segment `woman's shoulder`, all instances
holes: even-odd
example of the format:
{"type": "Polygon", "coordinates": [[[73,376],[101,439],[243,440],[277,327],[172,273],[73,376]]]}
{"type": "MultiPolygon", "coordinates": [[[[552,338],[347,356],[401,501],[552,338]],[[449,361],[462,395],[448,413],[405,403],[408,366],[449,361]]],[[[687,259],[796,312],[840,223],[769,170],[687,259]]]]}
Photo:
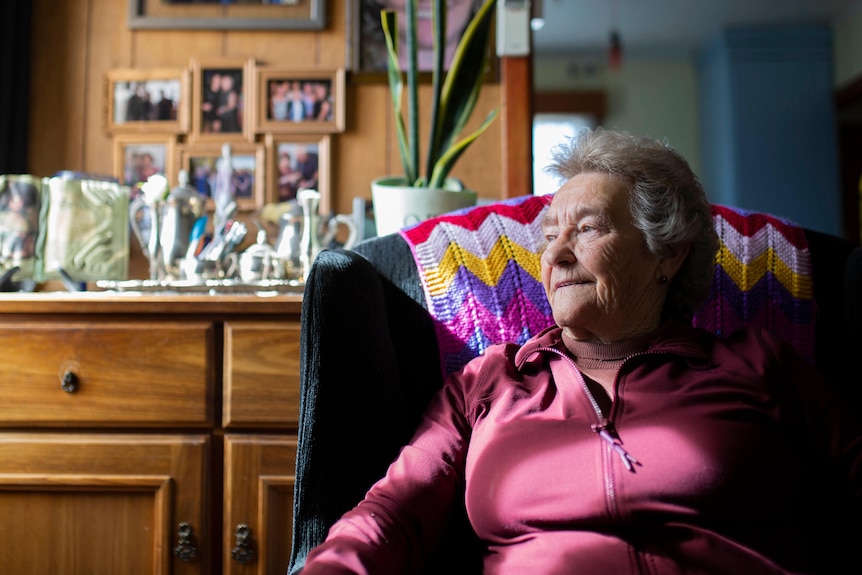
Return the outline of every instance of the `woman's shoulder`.
{"type": "Polygon", "coordinates": [[[522,344],[515,342],[507,342],[492,344],[485,348],[481,353],[466,364],[460,371],[463,377],[474,380],[474,385],[480,387],[487,387],[492,382],[519,380],[526,367],[535,362],[542,362],[542,349],[558,346],[560,339],[560,328],[552,326],[535,335],[522,344]]]}
{"type": "Polygon", "coordinates": [[[762,325],[752,324],[738,327],[723,336],[711,334],[719,344],[732,350],[738,354],[749,354],[754,353],[758,354],[781,355],[787,354],[798,355],[791,342],[762,325]]]}

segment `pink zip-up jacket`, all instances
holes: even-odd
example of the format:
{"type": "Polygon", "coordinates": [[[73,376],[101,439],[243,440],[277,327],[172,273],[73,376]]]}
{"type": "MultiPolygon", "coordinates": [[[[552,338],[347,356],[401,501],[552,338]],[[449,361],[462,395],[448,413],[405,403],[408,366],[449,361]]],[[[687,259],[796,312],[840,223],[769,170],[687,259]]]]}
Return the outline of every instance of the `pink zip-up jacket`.
{"type": "Polygon", "coordinates": [[[605,420],[574,363],[564,349],[559,328],[550,328],[521,346],[495,345],[448,379],[431,403],[414,437],[362,502],[331,527],[327,540],[309,554],[303,574],[365,573],[374,575],[416,572],[439,535],[453,506],[465,505],[473,528],[486,546],[485,575],[564,575],[821,573],[834,550],[818,547],[837,526],[817,521],[817,513],[837,501],[858,523],[862,497],[862,431],[857,418],[842,415],[842,405],[813,369],[788,346],[761,328],[745,329],[723,340],[682,322],[666,325],[651,338],[647,350],[626,359],[616,374],[614,402],[605,420]]]}

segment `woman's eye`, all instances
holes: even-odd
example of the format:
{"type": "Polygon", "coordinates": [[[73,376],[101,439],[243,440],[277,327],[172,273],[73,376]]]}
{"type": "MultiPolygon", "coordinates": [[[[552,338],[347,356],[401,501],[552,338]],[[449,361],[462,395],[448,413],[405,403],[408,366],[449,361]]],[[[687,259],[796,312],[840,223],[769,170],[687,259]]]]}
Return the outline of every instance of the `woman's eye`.
{"type": "Polygon", "coordinates": [[[546,242],[548,243],[552,243],[557,237],[556,235],[546,234],[544,237],[546,242]]]}

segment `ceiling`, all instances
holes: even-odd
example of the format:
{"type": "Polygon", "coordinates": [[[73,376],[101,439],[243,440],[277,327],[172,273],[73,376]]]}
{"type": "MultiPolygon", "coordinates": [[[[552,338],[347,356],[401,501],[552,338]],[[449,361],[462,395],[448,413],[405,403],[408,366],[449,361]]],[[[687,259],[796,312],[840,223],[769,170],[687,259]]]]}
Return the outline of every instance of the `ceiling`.
{"type": "Polygon", "coordinates": [[[533,32],[534,56],[549,55],[576,55],[606,53],[610,40],[610,31],[615,28],[619,32],[625,59],[667,56],[687,57],[718,38],[723,30],[731,27],[821,22],[832,25],[839,23],[862,8],[862,1],[858,0],[532,0],[533,5],[543,13],[545,23],[542,29],[533,32]]]}

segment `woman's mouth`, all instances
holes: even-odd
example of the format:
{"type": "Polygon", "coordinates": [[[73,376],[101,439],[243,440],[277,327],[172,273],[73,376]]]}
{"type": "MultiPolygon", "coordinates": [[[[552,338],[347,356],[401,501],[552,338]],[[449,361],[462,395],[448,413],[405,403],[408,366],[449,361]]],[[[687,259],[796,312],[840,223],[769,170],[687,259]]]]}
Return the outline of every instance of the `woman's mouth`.
{"type": "Polygon", "coordinates": [[[592,282],[584,279],[576,278],[572,278],[559,281],[555,284],[555,289],[559,289],[567,287],[584,285],[592,282]]]}

